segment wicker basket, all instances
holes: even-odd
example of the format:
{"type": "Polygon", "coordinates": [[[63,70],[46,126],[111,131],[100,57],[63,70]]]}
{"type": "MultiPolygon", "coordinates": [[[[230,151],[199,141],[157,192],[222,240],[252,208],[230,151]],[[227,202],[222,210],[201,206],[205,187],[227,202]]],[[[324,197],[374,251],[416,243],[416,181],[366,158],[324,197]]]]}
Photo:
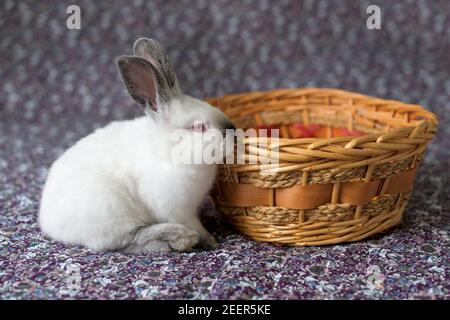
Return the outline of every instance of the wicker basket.
{"type": "Polygon", "coordinates": [[[213,197],[216,205],[227,221],[239,231],[256,240],[297,246],[314,245],[323,245],[360,240],[398,224],[409,199],[416,170],[420,163],[427,144],[434,136],[438,122],[434,114],[417,105],[411,105],[333,89],[308,88],[304,89],[287,89],[231,95],[209,100],[211,104],[221,108],[239,128],[279,128],[280,140],[270,140],[266,147],[254,146],[258,138],[245,138],[246,156],[268,156],[268,151],[276,152],[280,164],[238,164],[221,166],[213,197]]]}

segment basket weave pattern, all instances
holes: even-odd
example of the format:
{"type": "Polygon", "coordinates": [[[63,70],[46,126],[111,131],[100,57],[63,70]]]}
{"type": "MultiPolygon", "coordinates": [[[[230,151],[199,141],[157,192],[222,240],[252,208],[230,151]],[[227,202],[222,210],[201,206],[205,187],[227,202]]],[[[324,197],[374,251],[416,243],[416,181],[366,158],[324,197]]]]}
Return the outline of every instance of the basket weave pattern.
{"type": "Polygon", "coordinates": [[[435,115],[419,106],[332,89],[287,89],[231,95],[209,100],[211,104],[221,108],[238,128],[279,128],[280,139],[269,140],[268,145],[256,145],[260,137],[245,138],[246,157],[268,157],[268,151],[276,152],[279,164],[234,164],[221,167],[213,196],[219,210],[228,222],[241,232],[256,240],[293,245],[321,245],[360,240],[398,224],[409,199],[415,175],[426,147],[435,134],[438,122],[435,115]],[[306,137],[300,133],[306,131],[312,134],[306,137]]]}

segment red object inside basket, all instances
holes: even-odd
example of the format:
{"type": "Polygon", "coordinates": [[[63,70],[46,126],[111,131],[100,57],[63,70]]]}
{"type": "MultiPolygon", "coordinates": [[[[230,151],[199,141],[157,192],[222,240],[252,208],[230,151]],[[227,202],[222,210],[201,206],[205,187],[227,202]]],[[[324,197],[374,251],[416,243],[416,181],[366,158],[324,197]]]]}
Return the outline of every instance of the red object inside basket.
{"type": "Polygon", "coordinates": [[[301,123],[294,123],[289,125],[264,125],[256,126],[257,131],[260,129],[267,129],[267,136],[271,138],[271,129],[279,129],[279,138],[290,138],[294,139],[303,138],[330,138],[334,137],[355,136],[359,136],[364,135],[364,132],[353,130],[355,131],[351,131],[346,128],[335,128],[313,124],[309,125],[305,125],[301,123]]]}

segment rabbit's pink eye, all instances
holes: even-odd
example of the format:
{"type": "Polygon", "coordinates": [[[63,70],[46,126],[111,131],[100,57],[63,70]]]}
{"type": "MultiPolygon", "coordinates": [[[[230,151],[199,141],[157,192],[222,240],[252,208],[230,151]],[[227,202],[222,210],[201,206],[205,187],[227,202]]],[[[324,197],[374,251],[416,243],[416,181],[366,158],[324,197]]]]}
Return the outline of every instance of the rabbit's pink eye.
{"type": "Polygon", "coordinates": [[[206,132],[208,130],[207,126],[203,123],[199,122],[197,122],[193,124],[191,128],[194,132],[206,132]]]}

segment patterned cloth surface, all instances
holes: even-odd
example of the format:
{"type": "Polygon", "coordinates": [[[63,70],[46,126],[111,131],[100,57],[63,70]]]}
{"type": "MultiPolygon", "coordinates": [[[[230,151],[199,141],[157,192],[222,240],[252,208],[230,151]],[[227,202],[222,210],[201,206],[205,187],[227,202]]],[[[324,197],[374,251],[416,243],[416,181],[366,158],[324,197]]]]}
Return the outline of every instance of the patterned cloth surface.
{"type": "Polygon", "coordinates": [[[382,9],[381,31],[366,29],[368,1],[288,1],[171,0],[147,1],[20,1],[4,0],[0,7],[0,299],[116,298],[175,299],[238,299],[330,299],[334,298],[353,299],[450,299],[449,187],[450,49],[450,2],[446,0],[424,1],[375,1],[382,9]],[[113,120],[127,119],[140,115],[140,110],[128,96],[121,82],[114,62],[116,56],[130,53],[134,40],[142,36],[152,37],[163,43],[172,59],[185,92],[200,98],[221,94],[287,87],[333,87],[423,105],[440,116],[439,134],[429,148],[402,224],[388,233],[357,243],[318,247],[294,248],[254,242],[224,226],[209,202],[201,209],[207,226],[221,243],[217,250],[205,252],[130,255],[112,252],[102,253],[49,240],[41,234],[36,222],[40,196],[49,166],[68,147],[78,139],[113,120]],[[81,30],[67,30],[66,25],[66,7],[75,3],[81,8],[81,30]]]}

